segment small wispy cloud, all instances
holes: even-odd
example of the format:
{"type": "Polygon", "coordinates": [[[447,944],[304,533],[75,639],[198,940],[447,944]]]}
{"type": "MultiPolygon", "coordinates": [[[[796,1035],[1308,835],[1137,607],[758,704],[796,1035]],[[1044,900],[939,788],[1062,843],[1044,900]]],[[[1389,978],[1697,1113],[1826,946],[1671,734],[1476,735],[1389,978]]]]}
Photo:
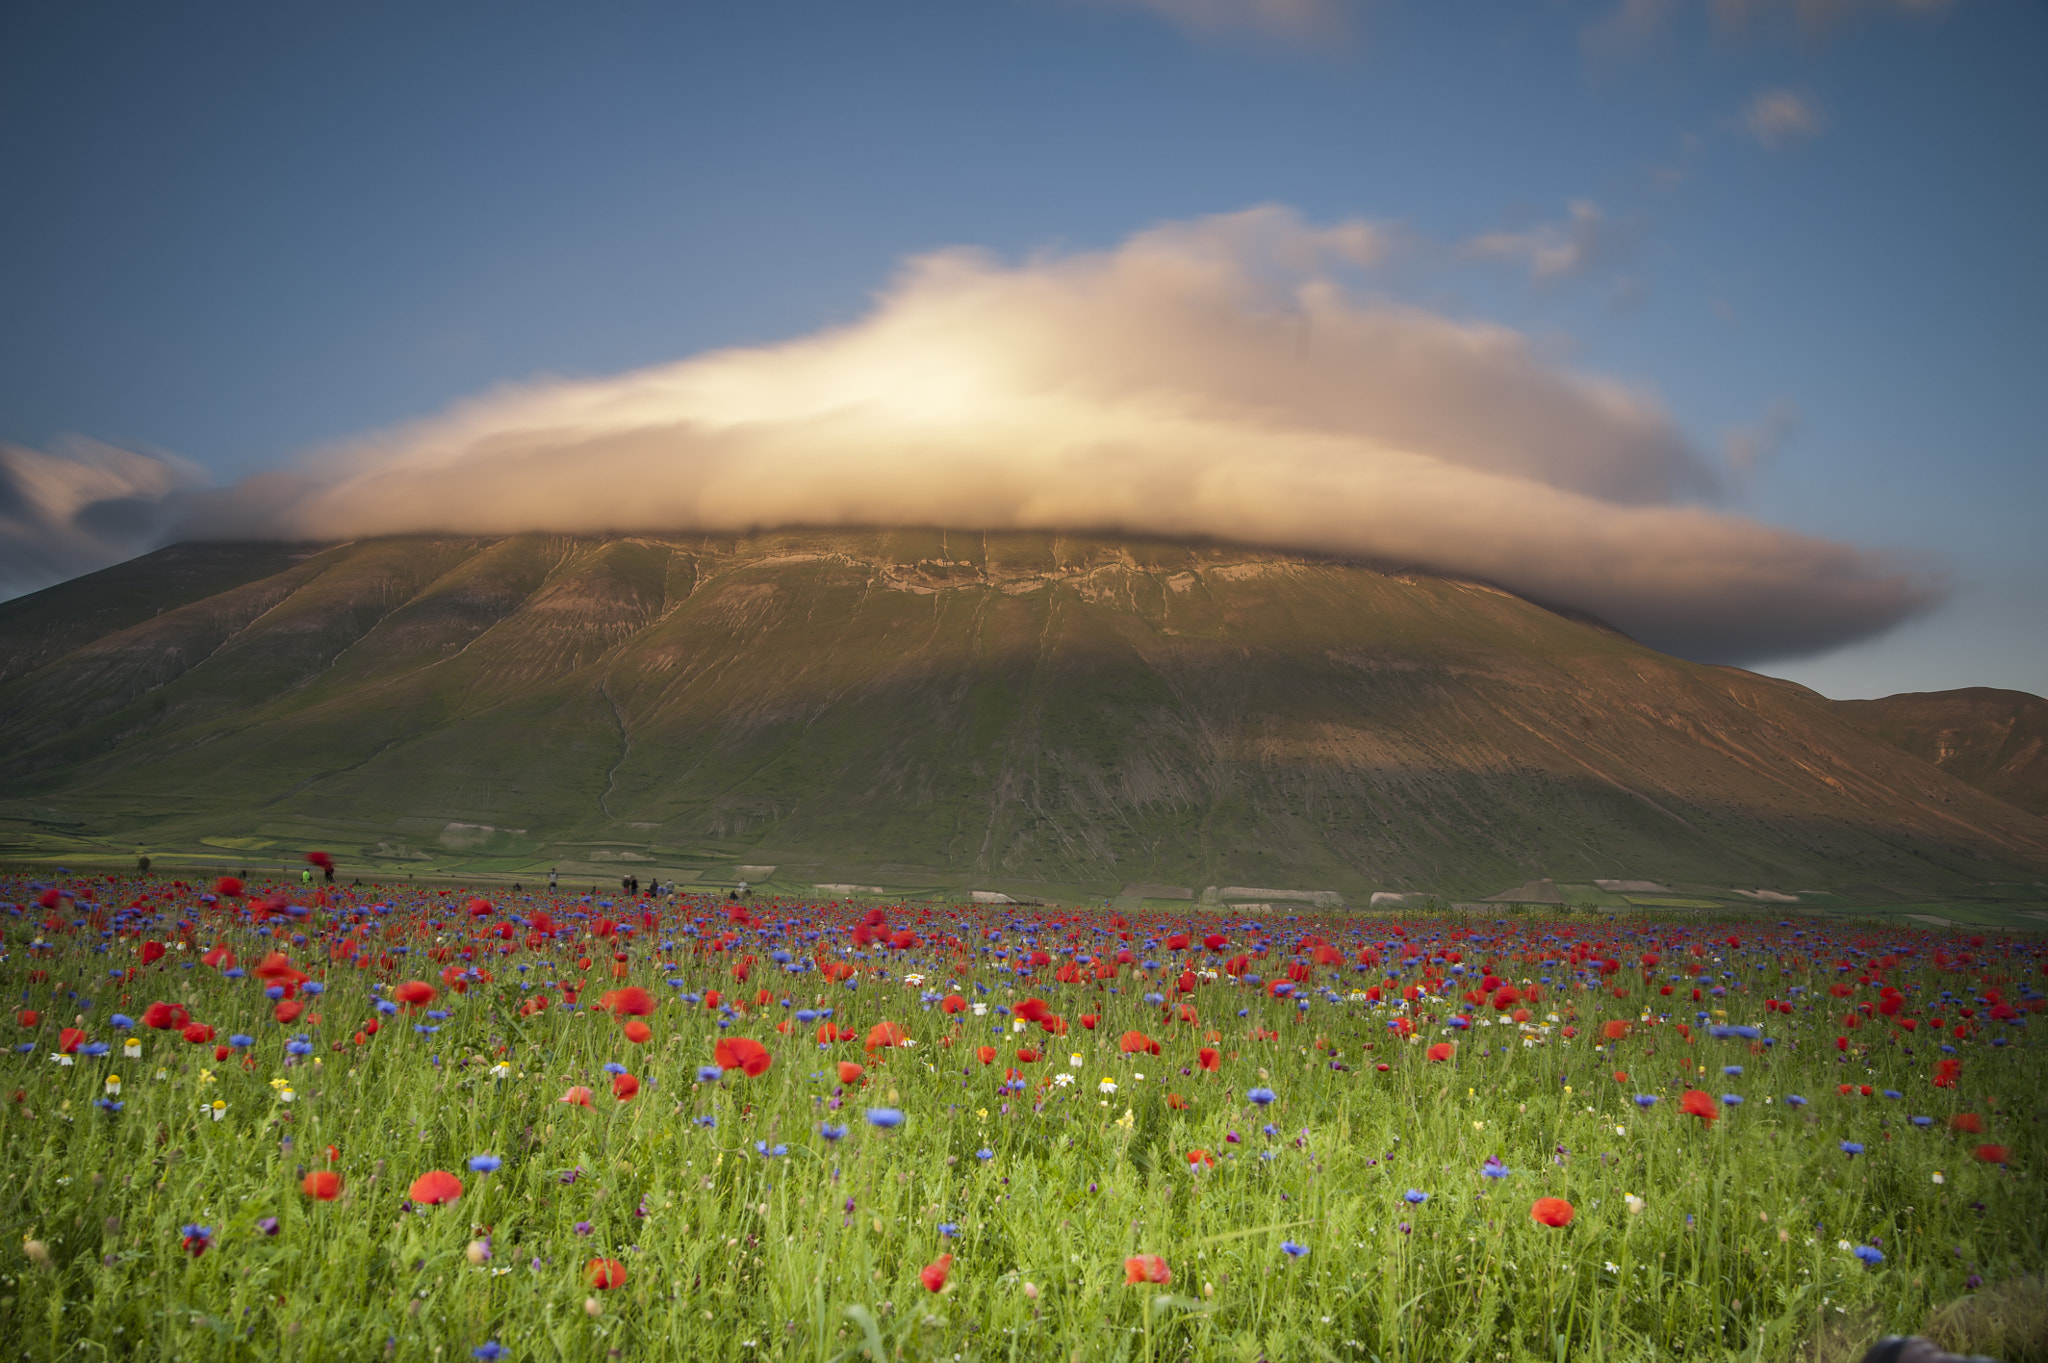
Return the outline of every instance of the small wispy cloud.
{"type": "Polygon", "coordinates": [[[1094,0],[1094,3],[1148,11],[1192,36],[1209,39],[1249,37],[1295,42],[1334,35],[1346,28],[1346,8],[1337,0],[1094,0]]]}
{"type": "Polygon", "coordinates": [[[1789,27],[1809,36],[1826,34],[1861,16],[1882,14],[1917,15],[1935,14],[1951,7],[1955,0],[1702,0],[1613,0],[1612,4],[1583,27],[1580,43],[1588,56],[1605,60],[1627,59],[1686,29],[1686,16],[1704,11],[1709,20],[1695,26],[1700,34],[1716,28],[1725,34],[1759,33],[1789,27]]]}
{"type": "Polygon", "coordinates": [[[1725,28],[1742,29],[1774,21],[1789,19],[1808,32],[1823,32],[1864,13],[1931,14],[1950,8],[1952,0],[1711,0],[1716,19],[1725,28]]]}
{"type": "Polygon", "coordinates": [[[1782,398],[1773,403],[1756,423],[1731,429],[1723,439],[1723,454],[1731,469],[1738,475],[1749,476],[1770,461],[1799,430],[1801,415],[1796,405],[1782,398]]]}
{"type": "Polygon", "coordinates": [[[1745,106],[1740,120],[1743,128],[1765,148],[1775,150],[1817,134],[1824,125],[1824,117],[1815,102],[1792,91],[1780,89],[1760,92],[1745,106]]]}
{"type": "Polygon", "coordinates": [[[1509,262],[1524,268],[1533,282],[1549,283],[1577,277],[1619,264],[1632,252],[1644,229],[1638,221],[1617,221],[1592,202],[1581,200],[1572,202],[1565,220],[1538,224],[1519,231],[1498,231],[1473,237],[1461,244],[1460,253],[1469,257],[1509,262]]]}

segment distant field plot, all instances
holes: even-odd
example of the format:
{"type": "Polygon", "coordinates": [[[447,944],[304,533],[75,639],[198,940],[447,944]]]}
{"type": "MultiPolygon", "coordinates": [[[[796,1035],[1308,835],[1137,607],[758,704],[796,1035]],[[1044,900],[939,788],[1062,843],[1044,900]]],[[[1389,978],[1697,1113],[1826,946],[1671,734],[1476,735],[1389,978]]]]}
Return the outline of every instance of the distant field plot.
{"type": "Polygon", "coordinates": [[[0,1358],[273,1359],[1359,1359],[1800,1358],[1941,1318],[1952,1344],[1998,1351],[1987,1312],[1954,1307],[2048,1262],[2041,1035],[2048,936],[1914,921],[1537,909],[1429,916],[1145,902],[1147,909],[808,897],[509,893],[508,887],[90,874],[0,878],[0,980],[15,1003],[0,1136],[0,1284],[0,1358]]]}

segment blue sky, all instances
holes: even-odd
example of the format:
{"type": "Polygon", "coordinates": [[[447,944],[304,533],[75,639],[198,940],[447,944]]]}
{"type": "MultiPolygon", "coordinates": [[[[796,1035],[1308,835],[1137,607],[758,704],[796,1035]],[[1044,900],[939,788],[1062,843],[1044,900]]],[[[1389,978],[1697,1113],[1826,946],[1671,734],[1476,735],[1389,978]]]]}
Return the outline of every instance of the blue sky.
{"type": "Polygon", "coordinates": [[[2048,10],[2039,5],[1542,0],[1442,7],[1409,0],[964,0],[848,3],[745,5],[10,6],[0,13],[0,296],[0,442],[60,453],[74,437],[191,460],[222,485],[537,375],[581,381],[860,324],[909,259],[960,246],[1010,265],[1113,251],[1148,229],[1278,204],[1311,226],[1367,221],[1404,246],[1356,286],[1377,305],[1512,329],[1559,369],[1636,389],[1721,473],[1710,500],[1723,513],[1901,558],[1947,596],[1889,631],[1829,652],[1756,664],[1839,697],[1986,683],[2048,693],[2047,459],[2048,161],[2048,10]]]}

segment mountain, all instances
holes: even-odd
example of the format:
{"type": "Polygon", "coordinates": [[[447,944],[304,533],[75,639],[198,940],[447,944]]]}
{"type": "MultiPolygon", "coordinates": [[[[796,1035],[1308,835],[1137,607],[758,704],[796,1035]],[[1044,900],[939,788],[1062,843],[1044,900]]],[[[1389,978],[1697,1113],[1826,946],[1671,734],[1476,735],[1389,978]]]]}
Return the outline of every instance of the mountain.
{"type": "Polygon", "coordinates": [[[472,870],[646,864],[728,877],[739,862],[788,883],[1054,885],[1106,894],[1127,883],[1331,889],[1355,903],[1376,889],[1475,895],[1546,878],[1804,888],[1859,884],[1906,896],[2044,875],[2048,824],[1867,733],[1814,692],[1735,669],[1690,663],[1484,584],[1286,552],[1076,535],[892,530],[602,537],[393,538],[320,546],[182,545],[0,606],[0,836],[23,848],[221,849],[226,858],[326,847],[350,866],[392,867],[460,854],[472,870]]]}
{"type": "Polygon", "coordinates": [[[1835,702],[1836,712],[1854,726],[1908,752],[1972,786],[2038,816],[2048,817],[2048,699],[2025,692],[1987,688],[1963,688],[1929,693],[1903,693],[1879,699],[1835,702]]]}

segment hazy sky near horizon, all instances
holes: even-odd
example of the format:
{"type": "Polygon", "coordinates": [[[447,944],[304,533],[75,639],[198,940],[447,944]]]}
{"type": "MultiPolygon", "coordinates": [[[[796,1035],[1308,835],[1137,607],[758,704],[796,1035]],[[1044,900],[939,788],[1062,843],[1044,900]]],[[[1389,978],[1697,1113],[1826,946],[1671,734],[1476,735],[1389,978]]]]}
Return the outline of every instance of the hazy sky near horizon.
{"type": "Polygon", "coordinates": [[[858,484],[924,490],[961,463],[985,474],[932,505],[1001,523],[1101,512],[1138,528],[1203,531],[1230,505],[1287,539],[1365,551],[1411,527],[1464,542],[1444,565],[1608,607],[1655,641],[1717,649],[1840,698],[1979,684],[2048,692],[2048,147],[2048,5],[1995,0],[1547,0],[1441,6],[1414,0],[874,0],[870,3],[139,7],[89,2],[0,6],[0,594],[120,558],[168,524],[150,508],[202,506],[246,529],[254,505],[296,533],[511,524],[589,484],[618,501],[618,523],[777,502],[773,483],[817,489],[787,515],[873,516],[858,484]],[[1208,496],[1156,509],[1173,474],[1208,496]]]}

